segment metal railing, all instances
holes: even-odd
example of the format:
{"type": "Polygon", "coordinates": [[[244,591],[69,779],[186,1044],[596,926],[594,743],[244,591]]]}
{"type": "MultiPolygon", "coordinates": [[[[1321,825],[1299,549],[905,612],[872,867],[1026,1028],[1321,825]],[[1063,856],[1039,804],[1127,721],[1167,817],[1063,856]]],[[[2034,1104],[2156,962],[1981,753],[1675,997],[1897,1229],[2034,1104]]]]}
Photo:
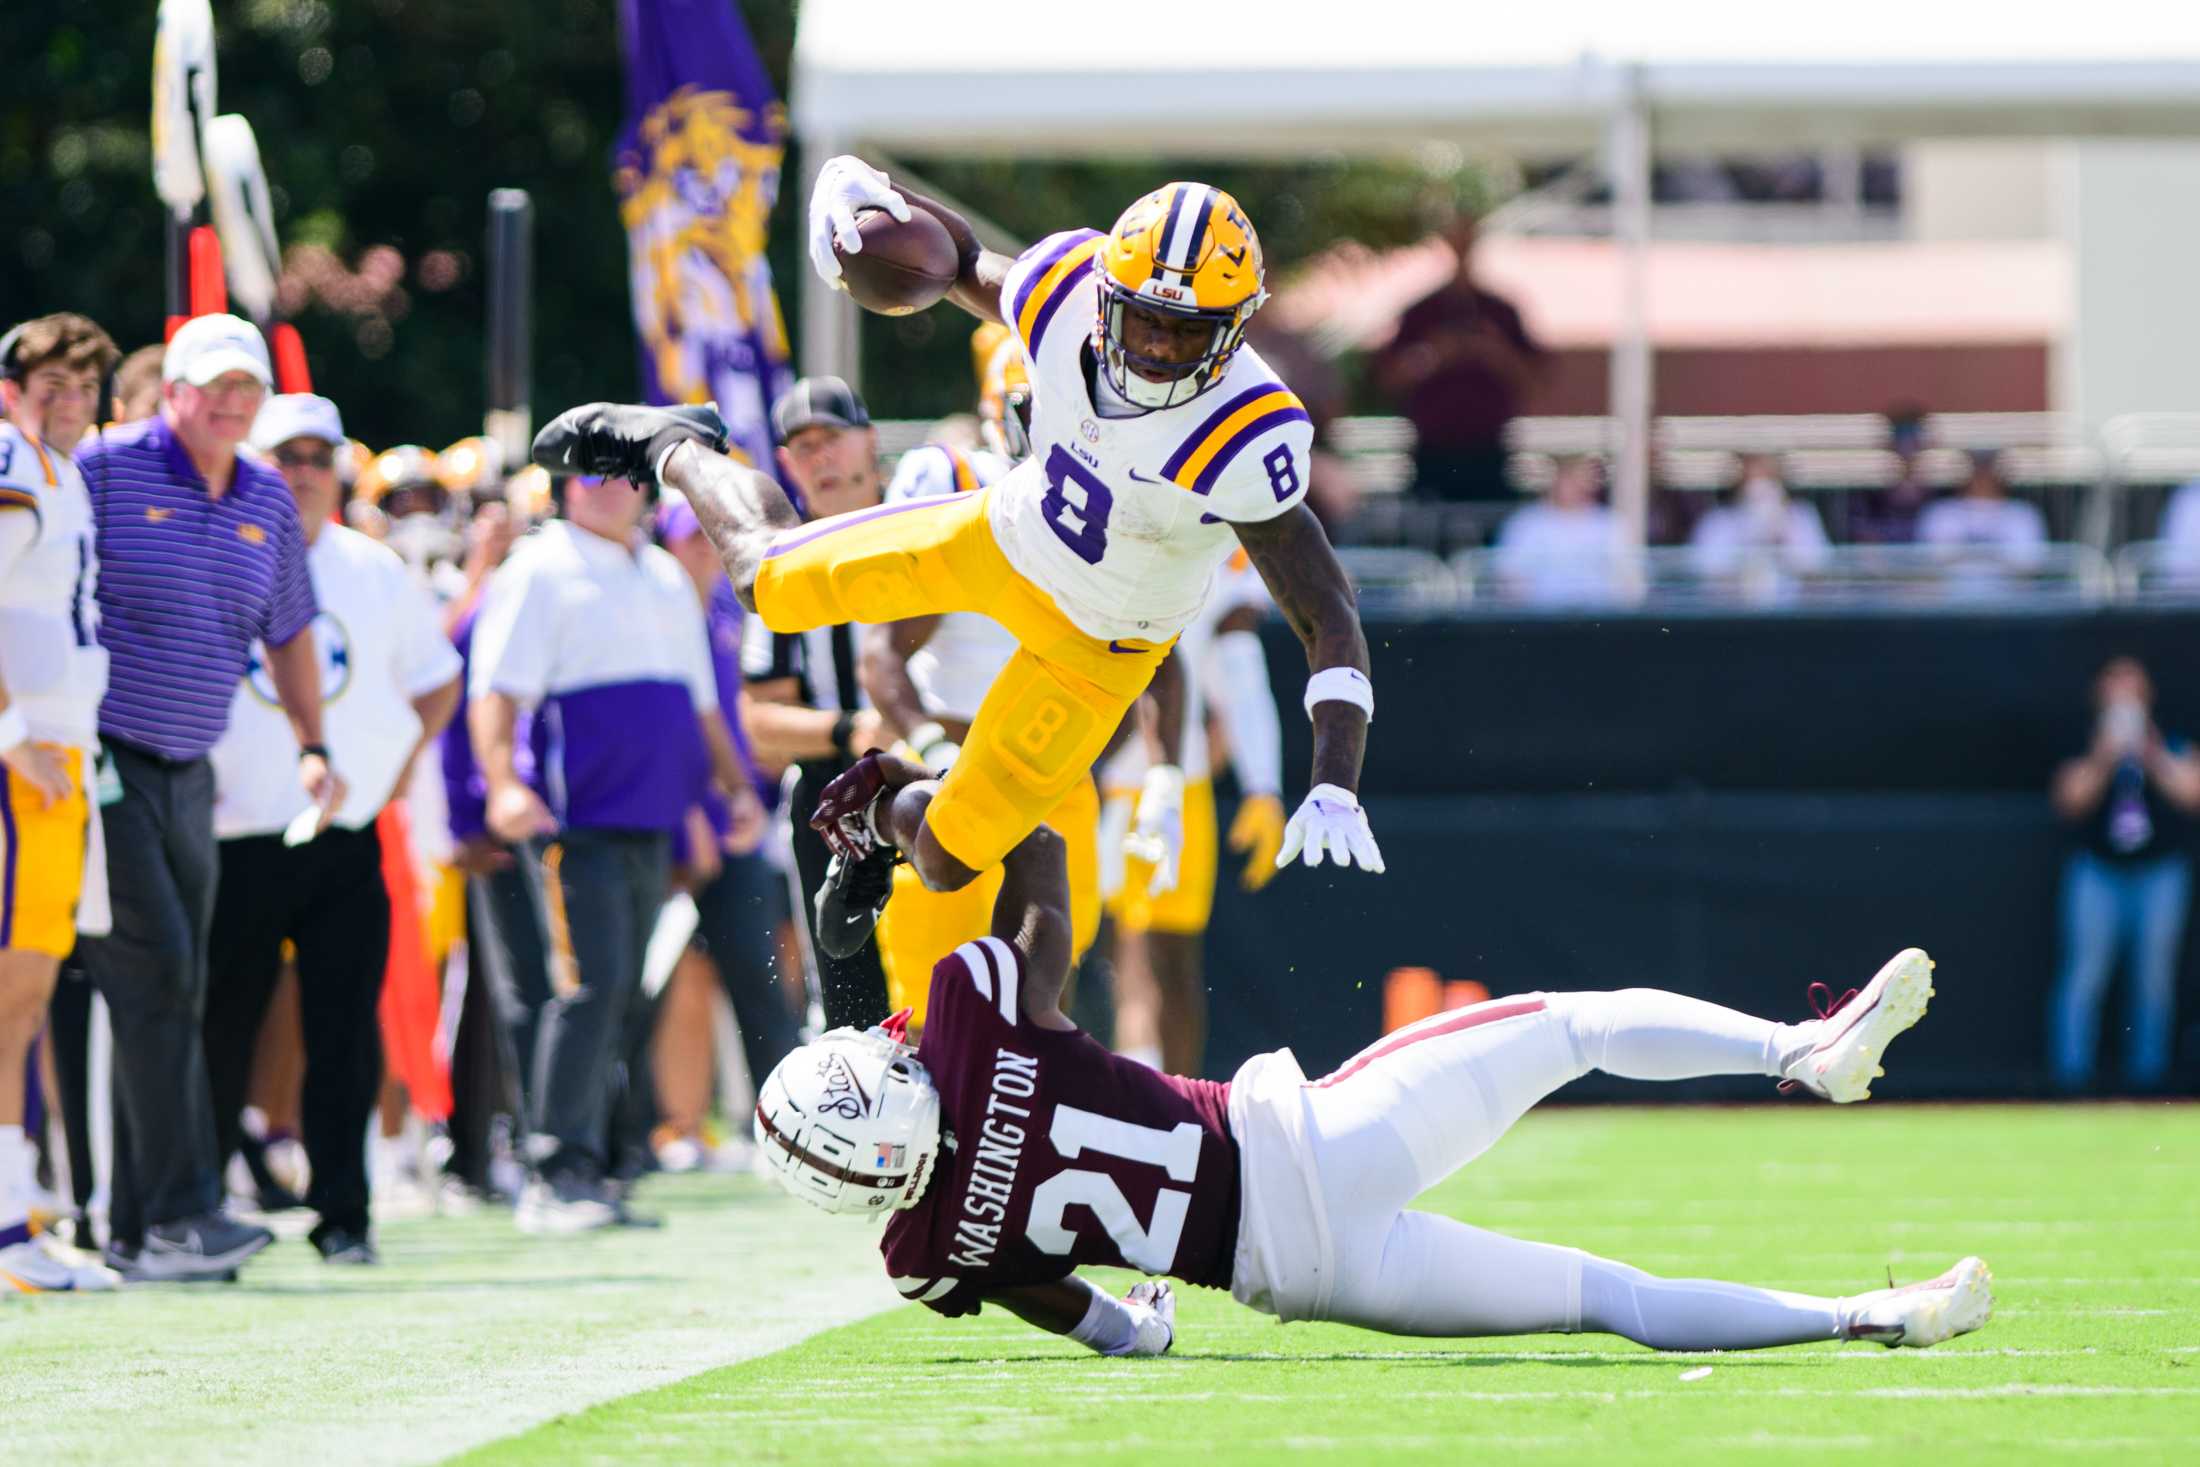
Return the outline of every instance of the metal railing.
{"type": "MultiPolygon", "coordinates": [[[[2106,557],[2086,545],[2052,543],[2020,553],[1982,551],[1978,547],[1836,546],[1801,557],[1772,548],[1753,548],[1713,560],[1691,547],[1617,548],[1605,558],[1531,559],[1484,547],[1460,551],[1445,559],[1427,551],[1396,547],[1343,547],[1337,552],[1367,611],[1501,615],[1522,612],[1974,612],[1984,609],[2060,609],[2104,604],[2119,597],[2122,579],[2106,557]]],[[[2200,598],[2200,574],[2190,580],[2190,594],[2200,598]]]]}

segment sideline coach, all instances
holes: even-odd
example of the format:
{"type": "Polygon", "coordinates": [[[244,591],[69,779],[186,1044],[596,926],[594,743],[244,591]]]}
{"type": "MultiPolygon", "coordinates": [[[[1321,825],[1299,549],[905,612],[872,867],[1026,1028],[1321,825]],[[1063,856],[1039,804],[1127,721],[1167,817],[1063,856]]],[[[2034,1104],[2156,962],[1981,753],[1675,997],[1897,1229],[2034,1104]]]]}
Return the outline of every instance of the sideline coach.
{"type": "Polygon", "coordinates": [[[271,1234],[225,1216],[208,1075],[201,1037],[217,869],[210,750],[221,736],[254,639],[265,640],[267,669],[302,750],[297,775],[327,820],[345,794],[323,745],[318,665],[309,629],[316,612],[298,513],[286,482],[273,468],[238,456],[272,383],[267,349],[258,329],[238,317],[214,314],[186,322],[165,349],[162,408],[155,417],[101,436],[77,454],[93,503],[101,575],[97,592],[111,676],[98,727],[121,787],[103,796],[113,935],[87,944],[86,970],[111,1011],[115,1057],[115,1156],[109,1260],[129,1278],[172,1279],[219,1276],[269,1244],[271,1234]]]}

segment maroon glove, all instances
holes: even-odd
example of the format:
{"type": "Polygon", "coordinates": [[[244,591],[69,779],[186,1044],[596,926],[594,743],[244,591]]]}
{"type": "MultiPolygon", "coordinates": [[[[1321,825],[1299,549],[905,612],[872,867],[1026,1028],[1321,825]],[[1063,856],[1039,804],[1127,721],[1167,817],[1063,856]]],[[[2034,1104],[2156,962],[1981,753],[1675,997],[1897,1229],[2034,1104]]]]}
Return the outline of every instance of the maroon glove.
{"type": "Polygon", "coordinates": [[[809,825],[824,838],[832,853],[851,863],[869,854],[876,845],[865,815],[889,784],[878,752],[874,750],[857,761],[851,768],[828,783],[820,795],[809,825]]]}

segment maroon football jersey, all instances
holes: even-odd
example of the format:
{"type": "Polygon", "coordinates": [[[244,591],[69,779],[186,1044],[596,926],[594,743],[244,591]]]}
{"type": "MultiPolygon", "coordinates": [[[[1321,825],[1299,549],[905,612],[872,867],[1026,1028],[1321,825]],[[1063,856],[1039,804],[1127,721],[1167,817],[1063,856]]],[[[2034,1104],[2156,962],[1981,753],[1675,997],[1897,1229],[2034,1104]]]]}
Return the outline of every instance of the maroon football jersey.
{"type": "Polygon", "coordinates": [[[1124,1267],[1222,1289],[1231,1283],[1239,1215],[1238,1149],[1227,1125],[1227,1084],[1165,1076],[1108,1051],[1081,1031],[1052,1031],[1032,1025],[1020,1011],[1024,959],[1013,946],[991,937],[963,946],[934,966],[927,1022],[917,1056],[941,1094],[944,1145],[932,1186],[915,1206],[891,1215],[880,1247],[897,1290],[945,1315],[974,1314],[989,1290],[1056,1281],[1084,1265],[1124,1267]]]}

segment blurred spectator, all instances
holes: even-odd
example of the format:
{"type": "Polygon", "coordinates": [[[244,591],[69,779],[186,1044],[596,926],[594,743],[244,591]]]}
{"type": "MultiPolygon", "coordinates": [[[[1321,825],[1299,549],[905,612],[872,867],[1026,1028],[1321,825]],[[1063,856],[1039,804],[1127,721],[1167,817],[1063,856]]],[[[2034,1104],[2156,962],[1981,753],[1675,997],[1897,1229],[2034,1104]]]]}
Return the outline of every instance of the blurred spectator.
{"type": "Polygon", "coordinates": [[[1511,497],[1505,471],[1504,433],[1542,375],[1545,357],[1512,303],[1475,283],[1472,257],[1478,226],[1473,215],[1461,213],[1444,231],[1458,261],[1454,278],[1403,312],[1392,341],[1375,356],[1372,373],[1379,388],[1398,401],[1401,413],[1413,422],[1417,434],[1414,494],[1444,500],[1496,500],[1511,497]]]}
{"type": "Polygon", "coordinates": [[[2131,657],[2115,657],[2102,667],[2093,690],[2097,713],[2091,749],[2058,768],[2050,789],[2055,813],[2074,829],[2077,847],[2064,867],[2060,909],[2062,960],[2050,1008],[2050,1072],[2059,1090],[2087,1089],[2095,1073],[2101,1010],[2120,954],[2128,959],[2130,977],[2123,1051],[2124,1082],[2136,1092],[2160,1090],[2171,1065],[2177,969],[2190,902],[2192,873],[2185,842],[2190,817],[2200,812],[2200,760],[2184,737],[2166,735],[2153,723],[2154,687],[2146,667],[2131,657]]]}
{"type": "Polygon", "coordinates": [[[1607,604],[1619,598],[1623,590],[1616,538],[1618,528],[1613,512],[1600,503],[1600,464],[1590,456],[1562,458],[1542,499],[1510,514],[1499,531],[1494,560],[1502,594],[1508,599],[1543,606],[1607,604]]]}
{"type": "Polygon", "coordinates": [[[159,412],[162,399],[162,365],[166,348],[157,344],[139,348],[124,357],[115,371],[113,382],[113,420],[118,425],[142,421],[159,412]]]}
{"type": "Polygon", "coordinates": [[[103,807],[114,934],[87,945],[87,968],[112,1015],[116,1096],[110,1258],[128,1277],[200,1278],[224,1275],[272,1241],[266,1229],[236,1223],[221,1212],[221,1168],[200,1027],[208,980],[207,947],[215,897],[214,776],[207,755],[226,729],[231,702],[258,639],[270,687],[288,718],[298,751],[294,776],[326,815],[341,808],[346,791],[322,742],[320,672],[310,627],[316,613],[304,538],[291,492],[275,469],[238,455],[272,383],[267,350],[258,329],[234,316],[210,315],[187,322],[166,347],[162,412],[147,421],[104,434],[77,455],[92,494],[98,528],[100,632],[112,668],[99,726],[123,794],[103,807]]]}
{"type": "Polygon", "coordinates": [[[2200,478],[2182,485],[2168,501],[2157,531],[2157,538],[2161,546],[2161,571],[2189,590],[2200,580],[2200,478]]]}
{"type": "MultiPolygon", "coordinates": [[[[808,822],[821,792],[861,751],[889,743],[892,735],[861,689],[855,626],[819,627],[806,632],[781,635],[754,617],[747,622],[742,664],[748,692],[744,718],[755,754],[768,766],[794,765],[798,773],[786,803],[800,904],[796,916],[804,935],[814,934],[815,898],[825,879],[831,853],[808,822]]],[[[882,497],[875,431],[860,396],[840,377],[802,378],[773,407],[780,468],[805,516],[813,519],[875,507],[882,497]]],[[[811,955],[827,1027],[868,1027],[888,1017],[886,981],[875,940],[847,959],[833,959],[812,942],[811,955]]]]}
{"type": "Polygon", "coordinates": [[[453,516],[453,496],[446,487],[439,457],[419,445],[396,446],[375,456],[360,473],[353,489],[351,507],[370,506],[385,520],[379,534],[363,526],[354,526],[386,542],[399,555],[417,579],[447,601],[456,595],[463,578],[457,567],[463,548],[460,524],[453,516]]]}
{"type": "Polygon", "coordinates": [[[1725,503],[1707,513],[1695,526],[1690,541],[1692,567],[1699,577],[1735,583],[1745,599],[1754,602],[1781,601],[1793,595],[1798,577],[1824,571],[1830,560],[1830,545],[1815,505],[1791,498],[1779,475],[1776,455],[1754,454],[1743,459],[1741,482],[1725,503]]]}
{"type": "Polygon", "coordinates": [[[210,938],[210,978],[203,1023],[219,1150],[224,1159],[237,1148],[254,1050],[288,943],[295,946],[304,1050],[302,1132],[312,1180],[305,1201],[320,1217],[309,1239],[329,1262],[373,1263],[364,1136],[383,1074],[377,1011],[390,942],[390,908],[376,819],[420,751],[440,733],[456,704],[459,661],[430,598],[391,551],[333,521],[340,491],[334,457],[345,440],[338,410],[325,397],[294,393],[271,398],[259,413],[253,443],[277,463],[296,500],[318,612],[312,623],[327,741],[354,782],[325,829],[301,842],[291,825],[312,807],[289,773],[299,757],[296,741],[257,656],[235,692],[227,729],[212,751],[221,868],[210,938]]]}
{"type": "Polygon", "coordinates": [[[1904,405],[1888,411],[1888,449],[1896,463],[1895,477],[1888,486],[1861,494],[1850,516],[1850,537],[1858,544],[1904,544],[1918,539],[1918,520],[1931,496],[1931,488],[1922,474],[1921,461],[1926,446],[1925,423],[1922,409],[1904,405]]]}
{"type": "Polygon", "coordinates": [[[1961,493],[1929,504],[1918,520],[1918,540],[1937,549],[1942,560],[1951,566],[1950,583],[1953,590],[1989,590],[2003,586],[2006,572],[2026,572],[2038,568],[2045,560],[2046,528],[2044,518],[2037,506],[2010,498],[1994,452],[1978,449],[1970,454],[1971,474],[1961,493]]]}
{"type": "Polygon", "coordinates": [[[504,843],[529,844],[539,861],[557,991],[540,1013],[534,1060],[536,1143],[549,1147],[521,1200],[518,1223],[529,1231],[570,1233],[627,1220],[616,1175],[646,1160],[647,1126],[632,1136],[632,1106],[649,1104],[646,1074],[634,1072],[637,1033],[646,1041],[648,1008],[640,987],[645,950],[668,888],[670,835],[682,828],[709,772],[729,787],[744,777],[721,719],[703,622],[690,581],[669,556],[637,535],[648,500],[624,479],[565,480],[564,515],[524,541],[491,580],[474,629],[468,678],[470,732],[486,785],[485,824],[504,843]]]}

